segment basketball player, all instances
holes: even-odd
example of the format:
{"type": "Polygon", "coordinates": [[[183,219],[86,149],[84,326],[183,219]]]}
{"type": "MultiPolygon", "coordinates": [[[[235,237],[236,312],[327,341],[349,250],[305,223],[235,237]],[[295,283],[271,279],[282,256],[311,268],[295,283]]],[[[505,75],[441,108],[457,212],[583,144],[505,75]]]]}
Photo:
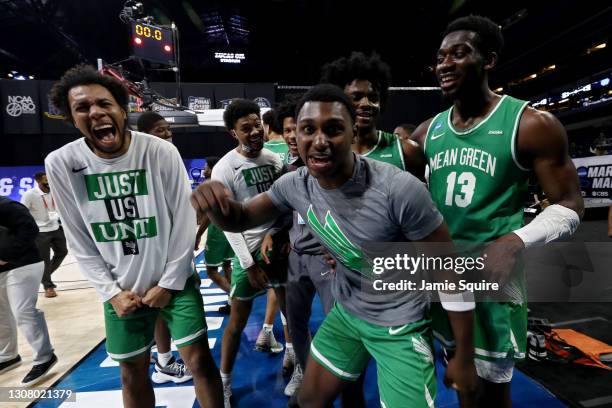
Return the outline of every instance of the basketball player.
{"type": "Polygon", "coordinates": [[[350,97],[357,112],[357,132],[353,150],[364,157],[389,163],[403,170],[409,171],[419,179],[423,179],[425,162],[421,148],[412,141],[402,141],[390,133],[377,129],[377,123],[384,108],[388,95],[388,90],[391,80],[390,67],[376,54],[367,56],[359,52],[353,52],[348,58],[344,57],[325,65],[322,70],[321,83],[329,83],[339,86],[350,97]]]}
{"type": "MultiPolygon", "coordinates": [[[[154,336],[157,349],[157,358],[152,358],[155,369],[151,379],[156,383],[165,383],[171,381],[177,383],[182,383],[192,379],[191,373],[180,360],[175,359],[171,350],[171,340],[170,333],[167,326],[161,316],[158,316],[156,323],[154,336]]],[[[155,112],[149,111],[145,111],[138,116],[137,125],[137,131],[153,135],[172,143],[172,133],[170,129],[170,125],[162,116],[155,112]]]]}
{"type": "MultiPolygon", "coordinates": [[[[583,208],[576,171],[568,153],[567,137],[562,125],[553,115],[527,107],[527,102],[495,94],[488,86],[488,74],[495,66],[503,44],[501,29],[488,18],[471,16],[458,19],[449,24],[437,54],[436,74],[444,95],[453,102],[452,107],[421,124],[413,135],[423,146],[429,162],[429,186],[432,197],[448,224],[453,240],[465,243],[495,243],[487,248],[487,268],[492,280],[506,281],[515,265],[515,256],[522,248],[571,235],[577,228],[583,208]],[[523,208],[529,172],[534,172],[551,204],[528,225],[523,227],[523,208]]],[[[515,361],[524,358],[526,349],[527,303],[523,276],[518,272],[506,285],[505,290],[512,295],[512,301],[502,303],[488,302],[478,303],[475,312],[476,367],[484,389],[477,404],[482,407],[510,407],[510,385],[515,361]]],[[[452,346],[452,338],[441,322],[445,318],[436,318],[434,304],[434,329],[439,331],[437,335],[445,345],[452,346]]]]}
{"type": "Polygon", "coordinates": [[[278,155],[285,164],[286,161],[288,148],[282,135],[282,129],[278,129],[275,110],[269,110],[263,115],[262,119],[266,130],[267,139],[263,146],[278,155]]]}
{"type": "MultiPolygon", "coordinates": [[[[283,176],[268,191],[245,202],[232,200],[224,184],[213,181],[200,185],[192,194],[192,204],[199,210],[206,211],[212,221],[225,230],[239,231],[270,222],[282,214],[292,210],[297,211],[337,262],[332,288],[336,302],[314,338],[299,398],[301,407],[322,407],[330,403],[349,382],[358,378],[371,356],[377,361],[381,405],[388,407],[404,407],[407,403],[415,407],[431,406],[435,398],[435,379],[429,323],[426,317],[427,301],[421,292],[398,292],[394,296],[364,297],[361,285],[363,276],[356,266],[362,264],[364,243],[409,240],[427,242],[450,242],[448,230],[423,184],[410,174],[390,165],[355,155],[351,149],[355,128],[355,108],[341,89],[327,83],[310,89],[297,105],[297,140],[300,156],[307,165],[283,176]]],[[[472,302],[456,302],[448,313],[458,340],[456,353],[446,374],[447,383],[461,390],[471,390],[475,384],[472,338],[472,302]]]]}
{"type": "Polygon", "coordinates": [[[51,101],[84,136],[49,154],[44,162],[69,245],[83,273],[102,297],[104,304],[107,352],[120,366],[124,407],[155,407],[155,398],[149,377],[149,353],[158,314],[165,320],[181,356],[192,373],[197,399],[203,407],[222,407],[221,380],[209,349],[199,281],[192,266],[196,216],[188,204],[190,185],[178,151],[173,145],[156,137],[127,130],[128,93],[121,83],[112,78],[103,76],[88,65],[79,65],[67,71],[51,90],[51,101]]]}
{"type": "MultiPolygon", "coordinates": [[[[280,285],[285,279],[282,275],[286,274],[286,263],[281,262],[272,255],[270,264],[265,263],[260,250],[261,242],[274,220],[254,228],[248,229],[241,233],[224,232],[235,253],[230,291],[231,305],[230,320],[224,331],[222,341],[221,366],[225,406],[230,407],[232,371],[239,348],[241,336],[251,311],[254,298],[265,293],[269,287],[275,287],[282,309],[284,305],[284,290],[280,285]]],[[[220,185],[240,202],[245,201],[261,192],[267,191],[282,172],[283,164],[279,157],[263,147],[263,130],[261,122],[259,105],[249,100],[235,98],[225,110],[223,117],[227,129],[238,142],[238,146],[222,157],[213,169],[212,178],[216,185],[220,185]]]]}

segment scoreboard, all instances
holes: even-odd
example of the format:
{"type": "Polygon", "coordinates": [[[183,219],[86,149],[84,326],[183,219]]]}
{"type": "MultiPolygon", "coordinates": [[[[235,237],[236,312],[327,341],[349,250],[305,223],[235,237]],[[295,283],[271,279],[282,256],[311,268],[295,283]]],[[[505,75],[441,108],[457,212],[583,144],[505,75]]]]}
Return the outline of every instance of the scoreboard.
{"type": "Polygon", "coordinates": [[[175,65],[175,57],[173,31],[169,28],[165,28],[143,23],[142,22],[132,21],[131,26],[131,42],[134,56],[150,61],[170,65],[175,65]]]}

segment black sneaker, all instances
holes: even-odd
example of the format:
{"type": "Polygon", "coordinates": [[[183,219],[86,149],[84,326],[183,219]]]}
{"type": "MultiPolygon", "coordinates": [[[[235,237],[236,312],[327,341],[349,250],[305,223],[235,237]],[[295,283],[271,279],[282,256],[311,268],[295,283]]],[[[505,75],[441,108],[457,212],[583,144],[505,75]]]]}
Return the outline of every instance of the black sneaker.
{"type": "Polygon", "coordinates": [[[21,359],[20,355],[18,355],[14,358],[0,363],[0,374],[4,372],[17,367],[21,363],[21,359]]]}
{"type": "Polygon", "coordinates": [[[296,391],[289,399],[287,404],[287,408],[299,408],[298,397],[297,398],[298,394],[296,391]]]}
{"type": "Polygon", "coordinates": [[[29,373],[25,376],[21,382],[21,386],[28,386],[33,384],[41,380],[44,375],[56,364],[58,360],[57,355],[53,354],[51,359],[47,362],[33,366],[29,373]]]}

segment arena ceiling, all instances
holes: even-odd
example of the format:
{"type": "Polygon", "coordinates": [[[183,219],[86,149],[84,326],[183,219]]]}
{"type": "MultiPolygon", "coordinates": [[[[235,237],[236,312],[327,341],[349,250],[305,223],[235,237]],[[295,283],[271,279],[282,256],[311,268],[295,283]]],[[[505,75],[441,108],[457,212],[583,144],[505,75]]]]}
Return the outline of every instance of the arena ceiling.
{"type": "MultiPolygon", "coordinates": [[[[492,79],[493,85],[513,89],[518,96],[533,95],[612,67],[610,36],[612,29],[612,5],[606,1],[533,0],[497,2],[480,0],[379,1],[285,0],[215,1],[189,0],[143,0],[145,13],[161,24],[176,23],[180,32],[181,79],[192,82],[272,82],[288,85],[309,85],[318,80],[321,65],[353,50],[379,52],[392,68],[394,86],[430,86],[436,84],[431,69],[444,26],[454,18],[471,13],[489,16],[503,27],[506,43],[498,69],[492,79]],[[247,59],[240,64],[224,65],[213,59],[214,51],[243,52],[247,59]],[[605,42],[608,47],[588,53],[586,49],[605,42]],[[533,80],[521,81],[535,72],[539,76],[533,80]],[[554,64],[556,69],[543,71],[554,64]]],[[[130,53],[130,29],[118,18],[125,0],[0,0],[0,74],[4,79],[12,70],[41,79],[57,79],[65,69],[81,61],[95,63],[98,57],[110,62],[126,59],[130,53]]],[[[154,80],[172,80],[173,76],[156,70],[151,76],[154,80]]]]}

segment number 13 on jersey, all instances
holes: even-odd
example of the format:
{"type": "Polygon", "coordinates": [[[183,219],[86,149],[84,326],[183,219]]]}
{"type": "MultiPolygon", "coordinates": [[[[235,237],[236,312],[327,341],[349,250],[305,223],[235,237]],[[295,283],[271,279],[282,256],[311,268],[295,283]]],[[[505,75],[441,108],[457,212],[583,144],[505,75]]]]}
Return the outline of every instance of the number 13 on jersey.
{"type": "Polygon", "coordinates": [[[475,188],[476,178],[472,172],[463,172],[457,175],[457,172],[453,171],[447,177],[447,186],[445,202],[446,206],[451,206],[455,205],[458,207],[465,208],[470,204],[473,198],[475,188]]]}

